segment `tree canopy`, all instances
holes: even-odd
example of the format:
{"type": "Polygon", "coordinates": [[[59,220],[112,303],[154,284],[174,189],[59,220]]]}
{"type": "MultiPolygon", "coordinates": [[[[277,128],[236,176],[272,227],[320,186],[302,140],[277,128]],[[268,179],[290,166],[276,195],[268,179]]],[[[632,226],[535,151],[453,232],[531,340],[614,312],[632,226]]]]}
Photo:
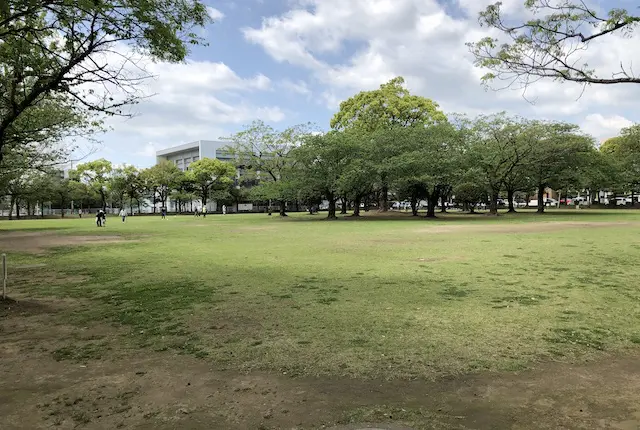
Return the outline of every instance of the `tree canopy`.
{"type": "Polygon", "coordinates": [[[140,84],[149,76],[137,67],[133,53],[139,53],[152,59],[174,62],[184,61],[190,44],[201,43],[201,38],[192,30],[209,22],[206,6],[198,0],[164,0],[146,1],[124,0],[88,1],[64,0],[9,0],[1,2],[0,19],[0,158],[4,155],[4,146],[11,142],[17,143],[22,135],[43,129],[72,130],[83,124],[77,119],[90,120],[96,112],[111,114],[126,114],[122,108],[141,99],[140,84]],[[70,123],[57,121],[49,115],[39,115],[37,123],[26,118],[36,116],[35,110],[52,103],[62,106],[77,118],[70,123]]]}
{"type": "Polygon", "coordinates": [[[339,111],[332,117],[330,124],[331,128],[337,130],[344,130],[348,128],[359,128],[368,132],[399,126],[403,127],[420,125],[425,126],[448,120],[437,103],[427,98],[410,94],[404,86],[405,81],[403,77],[397,77],[381,85],[379,89],[368,91],[363,91],[344,101],[340,105],[339,111]]]}
{"type": "Polygon", "coordinates": [[[496,81],[503,81],[507,87],[514,85],[525,87],[538,80],[546,78],[563,81],[569,81],[585,84],[607,84],[640,83],[640,78],[634,74],[631,64],[626,65],[622,60],[618,71],[608,76],[599,74],[579,56],[589,48],[589,43],[595,40],[603,41],[608,39],[611,44],[616,43],[615,35],[626,37],[632,34],[640,21],[640,16],[629,10],[622,8],[611,8],[607,10],[588,6],[583,0],[564,0],[559,2],[552,0],[524,0],[525,7],[534,17],[523,22],[512,22],[505,14],[500,1],[487,7],[479,16],[480,25],[500,31],[502,38],[488,37],[468,45],[475,58],[476,65],[489,70],[481,79],[485,84],[491,85],[496,81]]]}

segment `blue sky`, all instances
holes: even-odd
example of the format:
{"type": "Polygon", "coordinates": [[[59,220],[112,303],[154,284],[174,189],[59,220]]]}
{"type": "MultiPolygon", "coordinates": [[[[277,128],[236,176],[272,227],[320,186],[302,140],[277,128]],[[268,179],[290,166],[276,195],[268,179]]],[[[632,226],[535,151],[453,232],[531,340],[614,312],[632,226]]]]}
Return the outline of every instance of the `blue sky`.
{"type": "MultiPolygon", "coordinates": [[[[104,157],[116,163],[126,163],[145,167],[155,163],[155,150],[199,139],[216,139],[240,130],[254,119],[261,119],[277,128],[310,121],[325,129],[340,101],[362,90],[374,89],[394,76],[404,76],[411,92],[436,100],[445,112],[459,112],[473,115],[504,110],[529,117],[574,121],[599,139],[616,135],[621,128],[639,120],[636,106],[640,90],[639,86],[590,87],[581,95],[581,86],[544,81],[529,88],[525,99],[520,91],[484,92],[479,82],[482,71],[474,67],[464,43],[477,40],[489,33],[477,25],[476,14],[491,2],[482,0],[206,0],[215,23],[202,30],[209,45],[195,47],[184,64],[145,63],[149,72],[156,76],[143,88],[146,93],[156,95],[131,108],[137,115],[129,120],[109,119],[110,131],[98,137],[102,142],[88,158],[104,157]]],[[[616,39],[591,45],[583,59],[602,74],[613,73],[620,64],[640,63],[637,39],[616,39]]],[[[513,19],[523,18],[522,0],[503,0],[504,6],[513,19]]],[[[630,1],[620,0],[618,5],[631,7],[630,1]]]]}

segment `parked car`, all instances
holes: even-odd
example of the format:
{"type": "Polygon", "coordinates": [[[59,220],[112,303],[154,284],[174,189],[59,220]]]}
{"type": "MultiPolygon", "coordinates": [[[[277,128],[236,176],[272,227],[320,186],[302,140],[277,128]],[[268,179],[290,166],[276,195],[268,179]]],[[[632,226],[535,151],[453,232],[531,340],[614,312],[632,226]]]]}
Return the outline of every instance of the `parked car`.
{"type": "Polygon", "coordinates": [[[631,199],[626,197],[617,197],[616,196],[615,201],[616,206],[624,206],[631,203],[631,199]]]}
{"type": "MultiPolygon", "coordinates": [[[[550,198],[546,198],[544,201],[544,205],[547,206],[557,206],[558,202],[557,200],[550,198]]],[[[537,207],[538,203],[538,200],[530,200],[529,202],[529,206],[532,207],[537,207]]]]}

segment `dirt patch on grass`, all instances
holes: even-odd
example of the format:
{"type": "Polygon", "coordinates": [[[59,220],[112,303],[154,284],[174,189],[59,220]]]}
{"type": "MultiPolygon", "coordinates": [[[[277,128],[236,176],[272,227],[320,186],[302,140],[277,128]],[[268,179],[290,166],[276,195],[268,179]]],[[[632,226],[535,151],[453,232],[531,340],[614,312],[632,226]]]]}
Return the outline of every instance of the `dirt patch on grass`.
{"type": "Polygon", "coordinates": [[[40,254],[44,253],[47,248],[55,247],[72,246],[88,244],[109,244],[126,242],[121,236],[104,236],[100,235],[92,236],[70,236],[39,232],[9,232],[0,234],[0,250],[6,251],[25,252],[40,254]]]}
{"type": "Polygon", "coordinates": [[[329,378],[293,378],[279,373],[222,371],[214,363],[188,356],[125,348],[127,331],[99,323],[86,328],[66,325],[60,316],[78,306],[91,306],[90,302],[29,299],[12,304],[20,311],[3,315],[0,331],[3,341],[0,346],[0,429],[77,428],[110,429],[118,428],[165,429],[173,428],[208,429],[214,428],[241,429],[315,428],[337,425],[341,428],[354,428],[353,423],[367,422],[372,427],[382,427],[390,422],[412,428],[456,429],[533,428],[539,429],[606,428],[635,429],[640,426],[640,362],[637,352],[627,356],[608,356],[599,361],[577,366],[555,363],[542,364],[537,369],[519,373],[508,372],[453,376],[436,380],[390,381],[329,378]]]}
{"type": "Polygon", "coordinates": [[[619,222],[554,222],[507,223],[495,224],[464,224],[442,225],[436,225],[415,230],[416,233],[440,234],[443,233],[541,233],[561,231],[566,229],[585,228],[622,227],[632,225],[640,225],[639,223],[619,222]]]}

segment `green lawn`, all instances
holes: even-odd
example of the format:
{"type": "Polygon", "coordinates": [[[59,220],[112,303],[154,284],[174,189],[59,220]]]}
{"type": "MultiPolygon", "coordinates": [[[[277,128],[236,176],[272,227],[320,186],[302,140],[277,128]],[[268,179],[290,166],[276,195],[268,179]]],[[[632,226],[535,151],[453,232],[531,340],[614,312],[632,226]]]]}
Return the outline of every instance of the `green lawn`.
{"type": "Polygon", "coordinates": [[[45,230],[42,234],[122,236],[132,242],[53,247],[44,254],[12,253],[7,241],[0,241],[1,252],[7,252],[15,280],[10,291],[18,297],[54,296],[89,299],[89,305],[61,318],[78,326],[104,321],[125,327],[131,333],[108,343],[71,344],[55,353],[57,359],[99,357],[104,349],[135,348],[174,349],[212,361],[220,368],[277,370],[292,375],[341,375],[392,378],[426,377],[470,371],[519,369],[541,360],[581,361],[601,352],[635,348],[640,341],[640,265],[640,213],[633,211],[580,211],[553,212],[542,216],[526,213],[496,218],[451,214],[434,221],[401,216],[391,219],[323,221],[321,216],[298,215],[283,219],[262,214],[194,217],[130,217],[125,225],[112,216],[106,228],[98,230],[91,219],[0,222],[0,230],[45,230]]]}

